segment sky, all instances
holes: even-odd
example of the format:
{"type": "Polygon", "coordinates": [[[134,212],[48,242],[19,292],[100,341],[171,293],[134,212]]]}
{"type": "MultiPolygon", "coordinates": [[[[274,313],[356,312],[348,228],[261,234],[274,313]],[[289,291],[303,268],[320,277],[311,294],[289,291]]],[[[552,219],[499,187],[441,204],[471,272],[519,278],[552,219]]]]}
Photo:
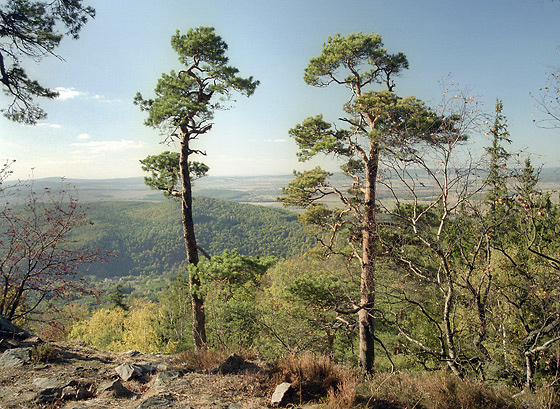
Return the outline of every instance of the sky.
{"type": "MultiPolygon", "coordinates": [[[[19,179],[53,177],[89,179],[134,177],[143,175],[139,160],[166,150],[177,150],[177,146],[162,144],[165,138],[158,131],[143,125],[145,115],[132,101],[137,91],[150,98],[160,74],[182,68],[169,42],[176,29],[185,34],[190,27],[213,26],[229,47],[230,64],[238,68],[242,76],[252,76],[261,82],[252,98],[238,97],[228,110],[215,113],[213,130],[199,139],[194,147],[208,154],[194,159],[208,164],[212,176],[280,175],[322,164],[332,168],[336,164],[318,161],[299,163],[296,156],[297,147],[287,131],[306,118],[322,113],[328,121],[336,121],[349,92],[345,89],[311,87],[303,82],[303,72],[311,57],[318,56],[329,36],[357,32],[380,34],[389,53],[405,52],[411,66],[397,81],[395,91],[401,96],[414,95],[432,106],[441,100],[441,82],[451,83],[478,98],[484,108],[492,113],[497,98],[502,99],[514,150],[530,152],[533,162],[549,167],[560,167],[560,130],[540,129],[532,121],[539,116],[534,96],[546,84],[547,72],[560,66],[560,2],[549,0],[344,0],[210,0],[202,1],[180,0],[84,0],[96,9],[96,17],[85,25],[78,40],[65,39],[56,51],[64,60],[51,57],[22,63],[31,77],[61,93],[56,100],[36,100],[49,115],[36,126],[24,126],[0,117],[0,160],[17,160],[12,169],[19,179]]],[[[1,95],[0,107],[7,106],[9,99],[1,95]]]]}

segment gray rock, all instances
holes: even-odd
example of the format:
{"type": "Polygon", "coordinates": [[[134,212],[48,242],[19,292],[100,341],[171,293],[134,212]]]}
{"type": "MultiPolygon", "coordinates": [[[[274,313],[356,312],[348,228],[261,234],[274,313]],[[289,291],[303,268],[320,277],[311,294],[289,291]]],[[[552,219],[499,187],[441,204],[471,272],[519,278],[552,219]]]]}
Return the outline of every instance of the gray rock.
{"type": "Polygon", "coordinates": [[[65,386],[62,390],[61,396],[62,400],[83,400],[91,398],[94,394],[91,392],[92,384],[86,382],[73,380],[65,386]]]}
{"type": "Polygon", "coordinates": [[[134,350],[130,350],[130,351],[125,352],[125,354],[131,357],[134,357],[141,354],[139,351],[134,350]]]}
{"type": "Polygon", "coordinates": [[[60,383],[57,377],[53,378],[38,378],[34,379],[32,383],[36,386],[43,389],[51,388],[55,388],[60,386],[60,383]]]}
{"type": "Polygon", "coordinates": [[[248,363],[241,357],[234,353],[227,358],[225,362],[218,367],[211,371],[211,373],[230,374],[236,374],[240,372],[243,367],[247,366],[248,363]]]}
{"type": "Polygon", "coordinates": [[[156,371],[157,369],[157,367],[149,363],[141,363],[143,364],[139,364],[142,374],[148,374],[156,371]]]}
{"type": "Polygon", "coordinates": [[[167,371],[169,365],[162,363],[159,362],[155,364],[156,369],[159,371],[167,371]]]}
{"type": "Polygon", "coordinates": [[[137,409],[161,408],[164,408],[173,406],[173,400],[172,395],[168,394],[167,395],[155,396],[149,398],[140,403],[137,409]]]}
{"type": "Polygon", "coordinates": [[[27,348],[18,348],[10,349],[5,351],[0,358],[0,367],[21,367],[25,363],[30,361],[30,354],[31,348],[25,347],[27,348]]]}
{"type": "Polygon", "coordinates": [[[172,381],[178,379],[183,376],[182,372],[178,370],[175,370],[171,371],[166,371],[158,373],[156,377],[155,382],[158,384],[160,384],[172,381]]]}
{"type": "Polygon", "coordinates": [[[274,392],[271,398],[271,405],[274,406],[279,406],[282,402],[286,396],[291,387],[291,383],[285,382],[281,384],[280,384],[276,387],[274,392]]]}
{"type": "Polygon", "coordinates": [[[119,376],[122,380],[127,381],[134,377],[140,377],[146,372],[142,366],[128,363],[124,363],[115,368],[115,370],[119,376]]]}
{"type": "Polygon", "coordinates": [[[121,380],[114,380],[102,385],[99,389],[99,393],[110,393],[113,397],[120,398],[131,398],[136,395],[131,391],[124,387],[120,381],[121,380]]]}
{"type": "Polygon", "coordinates": [[[21,340],[29,338],[33,336],[31,333],[13,324],[2,316],[0,316],[0,338],[6,338],[6,339],[10,338],[21,339],[21,340]]]}

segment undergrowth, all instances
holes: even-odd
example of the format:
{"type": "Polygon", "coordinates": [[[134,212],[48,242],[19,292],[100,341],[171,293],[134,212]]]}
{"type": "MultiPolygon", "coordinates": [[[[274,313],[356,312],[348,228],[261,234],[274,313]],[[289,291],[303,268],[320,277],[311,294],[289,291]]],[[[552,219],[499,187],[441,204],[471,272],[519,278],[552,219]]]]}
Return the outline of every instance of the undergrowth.
{"type": "MultiPolygon", "coordinates": [[[[257,374],[253,374],[256,394],[270,396],[276,385],[285,382],[291,383],[291,388],[283,404],[300,405],[307,402],[315,402],[327,409],[485,409],[560,409],[560,398],[558,392],[552,387],[543,386],[536,389],[534,393],[518,394],[519,390],[504,386],[491,387],[479,381],[459,378],[445,370],[420,373],[397,372],[393,373],[382,372],[369,376],[362,376],[352,369],[335,364],[330,358],[309,353],[298,355],[290,355],[270,365],[257,374]]],[[[178,355],[176,363],[198,370],[205,371],[218,367],[231,355],[231,351],[223,349],[208,349],[198,352],[186,351],[178,355]]],[[[256,354],[250,351],[236,351],[237,355],[248,361],[256,361],[256,354]]]]}

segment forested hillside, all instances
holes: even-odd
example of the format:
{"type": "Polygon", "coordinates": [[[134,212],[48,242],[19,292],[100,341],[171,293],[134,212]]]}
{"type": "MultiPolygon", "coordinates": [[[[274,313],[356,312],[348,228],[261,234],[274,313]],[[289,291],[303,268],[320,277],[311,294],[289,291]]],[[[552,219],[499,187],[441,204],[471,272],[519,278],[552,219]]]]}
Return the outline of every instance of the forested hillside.
{"type": "MultiPolygon", "coordinates": [[[[185,249],[182,241],[181,222],[179,203],[174,200],[158,202],[100,202],[88,204],[87,214],[93,225],[80,229],[74,237],[81,244],[94,248],[100,247],[112,251],[117,256],[108,262],[91,266],[88,273],[100,278],[145,274],[175,273],[180,271],[185,259],[185,249]]],[[[238,249],[240,254],[253,256],[264,255],[286,258],[303,252],[313,244],[313,239],[305,234],[295,214],[286,211],[207,198],[197,197],[194,202],[195,218],[200,246],[211,255],[221,254],[225,249],[238,249]]]]}

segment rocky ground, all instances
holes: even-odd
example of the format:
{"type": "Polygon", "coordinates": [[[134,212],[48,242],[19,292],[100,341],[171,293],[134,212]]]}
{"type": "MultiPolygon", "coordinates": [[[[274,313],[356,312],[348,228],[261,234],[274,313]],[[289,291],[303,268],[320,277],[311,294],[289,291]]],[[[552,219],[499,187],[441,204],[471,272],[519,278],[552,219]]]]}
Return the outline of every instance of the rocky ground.
{"type": "Polygon", "coordinates": [[[233,355],[215,369],[207,371],[195,371],[176,361],[174,356],[162,354],[142,354],[135,351],[119,354],[96,350],[79,343],[30,343],[2,347],[3,354],[0,358],[0,409],[55,408],[73,409],[106,408],[144,409],[153,408],[202,409],[246,409],[270,407],[275,388],[264,364],[257,362],[249,362],[233,355]]]}

